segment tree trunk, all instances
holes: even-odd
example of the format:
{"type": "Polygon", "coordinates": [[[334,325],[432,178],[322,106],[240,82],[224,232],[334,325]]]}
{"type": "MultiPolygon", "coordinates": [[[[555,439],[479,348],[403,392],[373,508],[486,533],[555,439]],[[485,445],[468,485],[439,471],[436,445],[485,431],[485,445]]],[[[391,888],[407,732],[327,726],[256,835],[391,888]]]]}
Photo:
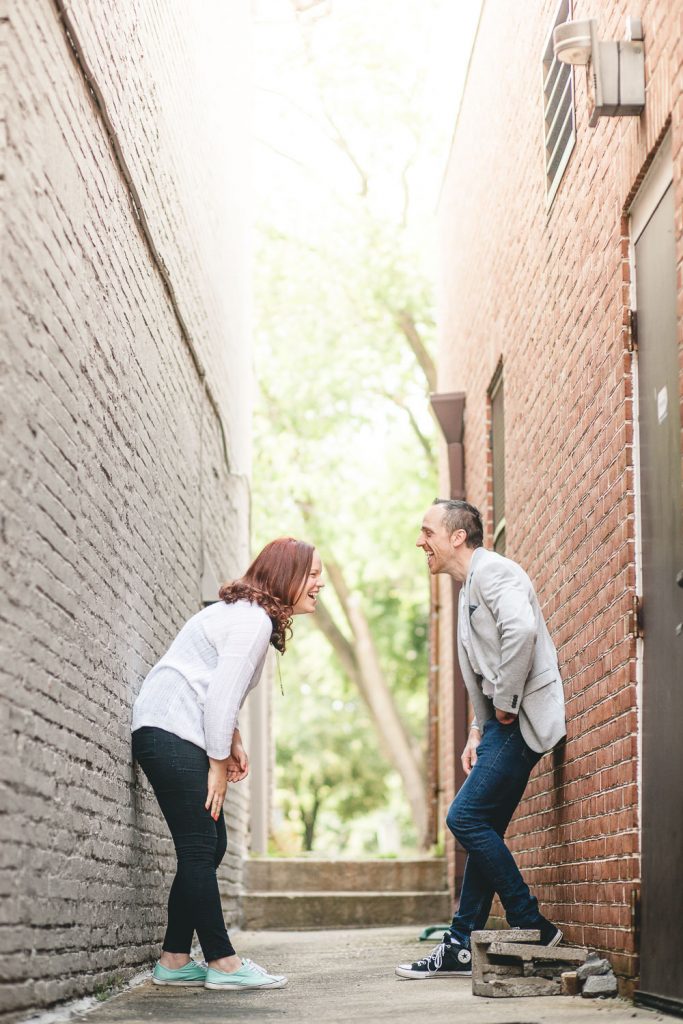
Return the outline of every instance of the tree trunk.
{"type": "Polygon", "coordinates": [[[421,336],[414,318],[410,312],[405,309],[395,313],[396,323],[409,345],[424,375],[428,392],[436,392],[437,384],[437,368],[421,336]]]}
{"type": "Polygon", "coordinates": [[[359,690],[369,710],[385,755],[402,779],[421,849],[427,846],[427,794],[422,754],[418,745],[409,734],[400,716],[392,693],[381,666],[368,621],[362,609],[359,596],[350,592],[340,567],[327,558],[325,564],[329,580],[336,593],[353,635],[352,642],[345,637],[320,599],[314,621],[328,639],[338,656],[343,669],[359,690]]]}
{"type": "Polygon", "coordinates": [[[304,827],[303,846],[305,852],[312,852],[313,848],[315,829],[318,814],[321,802],[317,792],[314,795],[311,811],[307,814],[302,808],[301,816],[304,827]]]}

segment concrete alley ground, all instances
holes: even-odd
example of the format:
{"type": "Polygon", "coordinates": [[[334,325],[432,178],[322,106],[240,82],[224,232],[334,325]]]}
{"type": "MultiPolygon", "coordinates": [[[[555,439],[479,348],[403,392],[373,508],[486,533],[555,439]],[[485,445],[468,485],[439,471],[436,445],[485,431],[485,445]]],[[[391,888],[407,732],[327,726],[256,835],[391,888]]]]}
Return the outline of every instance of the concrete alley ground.
{"type": "Polygon", "coordinates": [[[121,1022],[128,1024],[206,1024],[219,1020],[265,1024],[277,1022],[319,1022],[325,1024],[386,1021],[395,1024],[425,1024],[432,1021],[453,1024],[630,1024],[637,1022],[674,1021],[672,1017],[638,1008],[620,999],[602,1000],[562,997],[490,1000],[472,996],[470,980],[402,981],[394,976],[394,965],[400,961],[417,959],[432,947],[432,943],[418,943],[416,927],[398,928],[295,932],[252,932],[232,933],[238,951],[271,970],[288,974],[290,984],[283,990],[240,993],[154,987],[150,981],[110,999],[92,1011],[69,1018],[90,1023],[121,1022]]]}

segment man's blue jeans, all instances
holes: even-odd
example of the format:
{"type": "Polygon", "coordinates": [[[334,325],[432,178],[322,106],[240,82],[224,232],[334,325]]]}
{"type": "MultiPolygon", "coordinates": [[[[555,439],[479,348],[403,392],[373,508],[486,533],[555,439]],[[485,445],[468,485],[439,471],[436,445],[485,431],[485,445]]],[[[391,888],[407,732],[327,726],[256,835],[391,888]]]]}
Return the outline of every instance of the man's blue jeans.
{"type": "Polygon", "coordinates": [[[542,756],[531,749],[523,739],[517,719],[512,725],[503,725],[494,717],[485,724],[481,741],[477,751],[477,761],[450,807],[446,821],[450,830],[468,853],[458,910],[452,921],[451,932],[458,942],[469,947],[471,931],[485,928],[494,894],[498,892],[510,927],[538,928],[545,919],[539,913],[537,900],[532,895],[503,839],[507,827],[526,787],[531,771],[542,756]]]}

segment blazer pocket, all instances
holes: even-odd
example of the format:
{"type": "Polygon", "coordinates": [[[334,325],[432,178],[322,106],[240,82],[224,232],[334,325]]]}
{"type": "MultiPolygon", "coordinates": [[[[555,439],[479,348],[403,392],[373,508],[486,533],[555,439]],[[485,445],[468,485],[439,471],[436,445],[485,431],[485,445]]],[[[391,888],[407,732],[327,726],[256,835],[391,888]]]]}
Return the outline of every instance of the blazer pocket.
{"type": "Polygon", "coordinates": [[[524,688],[524,696],[534,692],[542,688],[552,682],[559,677],[559,670],[553,668],[549,668],[529,678],[526,682],[524,688]]]}

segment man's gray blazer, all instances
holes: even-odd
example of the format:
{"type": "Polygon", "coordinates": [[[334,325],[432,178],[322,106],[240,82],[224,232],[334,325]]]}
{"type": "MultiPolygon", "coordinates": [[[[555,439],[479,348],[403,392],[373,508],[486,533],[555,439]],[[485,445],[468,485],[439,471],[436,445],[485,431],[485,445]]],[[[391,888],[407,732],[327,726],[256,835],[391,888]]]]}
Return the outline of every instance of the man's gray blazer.
{"type": "Polygon", "coordinates": [[[495,715],[495,708],[518,715],[522,735],[529,747],[539,753],[551,750],[566,733],[563,686],[559,670],[556,650],[548,631],[531,581],[522,568],[513,561],[489,550],[477,548],[473,555],[468,576],[461,589],[459,610],[458,639],[459,662],[479,728],[495,715]]]}

